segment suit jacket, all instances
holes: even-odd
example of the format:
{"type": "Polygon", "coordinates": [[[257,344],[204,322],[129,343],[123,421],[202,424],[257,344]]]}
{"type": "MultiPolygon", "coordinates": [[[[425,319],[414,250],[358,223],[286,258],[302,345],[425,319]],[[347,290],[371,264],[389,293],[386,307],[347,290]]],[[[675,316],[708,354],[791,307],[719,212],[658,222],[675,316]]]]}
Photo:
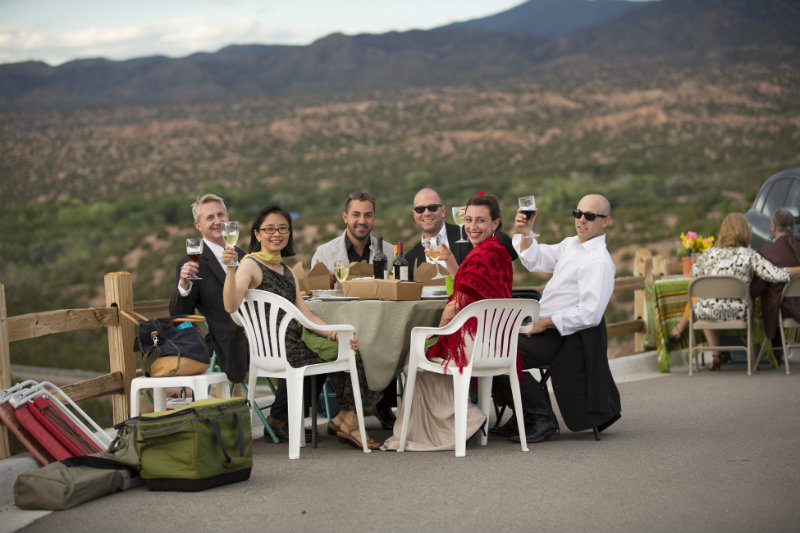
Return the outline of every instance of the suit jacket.
{"type": "MultiPolygon", "coordinates": [[[[761,296],[764,324],[766,337],[773,340],[778,334],[778,306],[785,283],[769,283],[757,277],[753,277],[750,288],[752,297],[761,296]]],[[[788,243],[786,236],[782,236],[773,243],[765,246],[758,250],[758,253],[775,265],[781,267],[787,267],[800,265],[788,243]]],[[[789,316],[800,321],[800,299],[794,298],[788,298],[781,307],[784,316],[789,316]]]]}
{"type": "MultiPolygon", "coordinates": [[[[170,300],[170,315],[195,313],[195,309],[207,319],[211,344],[216,353],[219,366],[227,375],[229,380],[235,383],[243,382],[249,366],[249,353],[248,342],[243,329],[235,324],[224,307],[222,294],[225,277],[225,272],[217,259],[208,247],[204,247],[199,263],[199,276],[202,280],[193,282],[191,292],[185,297],[181,296],[177,284],[170,300]]],[[[185,255],[177,264],[176,273],[176,281],[179,277],[181,268],[189,258],[185,255]]],[[[241,249],[236,248],[240,260],[246,254],[241,249]]]]}
{"type": "Polygon", "coordinates": [[[580,353],[559,353],[550,365],[554,391],[564,422],[571,431],[580,431],[597,426],[601,432],[621,417],[621,402],[619,393],[610,370],[607,357],[607,336],[605,319],[596,326],[584,329],[571,334],[579,339],[579,343],[563,343],[560,352],[572,351],[580,344],[580,353]]]}
{"type": "MultiPolygon", "coordinates": [[[[446,222],[445,225],[448,241],[448,245],[459,266],[473,247],[469,241],[462,243],[457,242],[462,236],[460,227],[446,222]]],[[[421,264],[427,261],[421,242],[418,243],[405,254],[410,266],[413,270],[415,264],[421,264]]],[[[500,232],[497,236],[507,249],[512,260],[516,260],[518,256],[512,245],[511,240],[505,233],[500,232]]],[[[463,240],[467,240],[465,235],[463,240]]]]}

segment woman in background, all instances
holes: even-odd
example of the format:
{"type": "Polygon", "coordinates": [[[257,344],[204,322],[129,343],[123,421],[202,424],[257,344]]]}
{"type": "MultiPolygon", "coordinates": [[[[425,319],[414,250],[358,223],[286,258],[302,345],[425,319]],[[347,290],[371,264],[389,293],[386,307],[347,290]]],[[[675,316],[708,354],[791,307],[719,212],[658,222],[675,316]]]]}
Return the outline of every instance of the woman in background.
{"type": "MultiPolygon", "coordinates": [[[[781,267],[795,267],[800,265],[800,251],[795,234],[796,228],[795,219],[791,212],[785,209],[779,209],[771,217],[771,230],[774,238],[773,243],[760,248],[757,252],[775,265],[781,267]]],[[[766,338],[771,339],[773,348],[780,346],[781,342],[778,326],[778,308],[785,283],[770,283],[756,276],[751,285],[751,297],[761,297],[766,338]]],[[[787,298],[781,307],[784,317],[791,317],[800,322],[800,298],[787,298]]],[[[779,363],[783,357],[778,357],[779,363]]]]}

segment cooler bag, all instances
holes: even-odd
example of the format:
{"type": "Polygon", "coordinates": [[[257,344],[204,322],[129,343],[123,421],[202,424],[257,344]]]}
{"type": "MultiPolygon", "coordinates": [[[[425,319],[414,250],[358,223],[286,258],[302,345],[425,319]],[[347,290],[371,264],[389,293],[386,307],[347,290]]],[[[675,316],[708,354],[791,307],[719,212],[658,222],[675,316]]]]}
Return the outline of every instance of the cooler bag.
{"type": "Polygon", "coordinates": [[[217,486],[249,479],[252,466],[252,441],[249,406],[246,398],[199,400],[177,410],[143,415],[139,416],[137,445],[142,466],[140,474],[148,489],[167,491],[198,491],[217,486]]]}

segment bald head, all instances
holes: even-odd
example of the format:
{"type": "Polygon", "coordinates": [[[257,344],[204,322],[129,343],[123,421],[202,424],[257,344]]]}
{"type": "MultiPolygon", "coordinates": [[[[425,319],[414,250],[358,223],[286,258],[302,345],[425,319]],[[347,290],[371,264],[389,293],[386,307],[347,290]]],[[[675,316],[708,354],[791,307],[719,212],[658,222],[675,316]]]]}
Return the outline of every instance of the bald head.
{"type": "Polygon", "coordinates": [[[577,210],[586,214],[591,214],[598,215],[591,221],[584,215],[575,220],[576,231],[580,242],[585,242],[603,234],[606,227],[610,222],[611,207],[609,202],[604,196],[597,194],[590,194],[583,197],[578,204],[577,210]]]}
{"type": "Polygon", "coordinates": [[[430,237],[438,234],[444,225],[445,209],[437,192],[430,188],[423,188],[416,193],[413,203],[413,215],[415,222],[421,231],[423,236],[430,237]],[[417,210],[424,208],[423,213],[418,213],[417,210]],[[433,207],[433,212],[428,208],[433,207]]]}

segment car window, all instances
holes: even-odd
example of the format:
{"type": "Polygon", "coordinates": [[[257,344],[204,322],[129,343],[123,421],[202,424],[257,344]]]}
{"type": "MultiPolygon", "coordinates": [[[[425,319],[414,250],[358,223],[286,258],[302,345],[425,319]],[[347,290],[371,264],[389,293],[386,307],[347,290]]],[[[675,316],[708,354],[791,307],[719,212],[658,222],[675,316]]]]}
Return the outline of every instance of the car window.
{"type": "Polygon", "coordinates": [[[786,206],[787,197],[792,180],[788,179],[780,179],[775,182],[768,194],[762,212],[767,216],[771,216],[776,210],[786,206]]]}
{"type": "Polygon", "coordinates": [[[763,210],[765,201],[772,186],[764,186],[757,197],[755,201],[753,206],[753,210],[757,212],[762,212],[763,210]]]}
{"type": "Polygon", "coordinates": [[[788,193],[786,201],[784,205],[785,208],[790,208],[790,209],[796,217],[800,212],[800,179],[791,180],[791,186],[788,193]]]}

